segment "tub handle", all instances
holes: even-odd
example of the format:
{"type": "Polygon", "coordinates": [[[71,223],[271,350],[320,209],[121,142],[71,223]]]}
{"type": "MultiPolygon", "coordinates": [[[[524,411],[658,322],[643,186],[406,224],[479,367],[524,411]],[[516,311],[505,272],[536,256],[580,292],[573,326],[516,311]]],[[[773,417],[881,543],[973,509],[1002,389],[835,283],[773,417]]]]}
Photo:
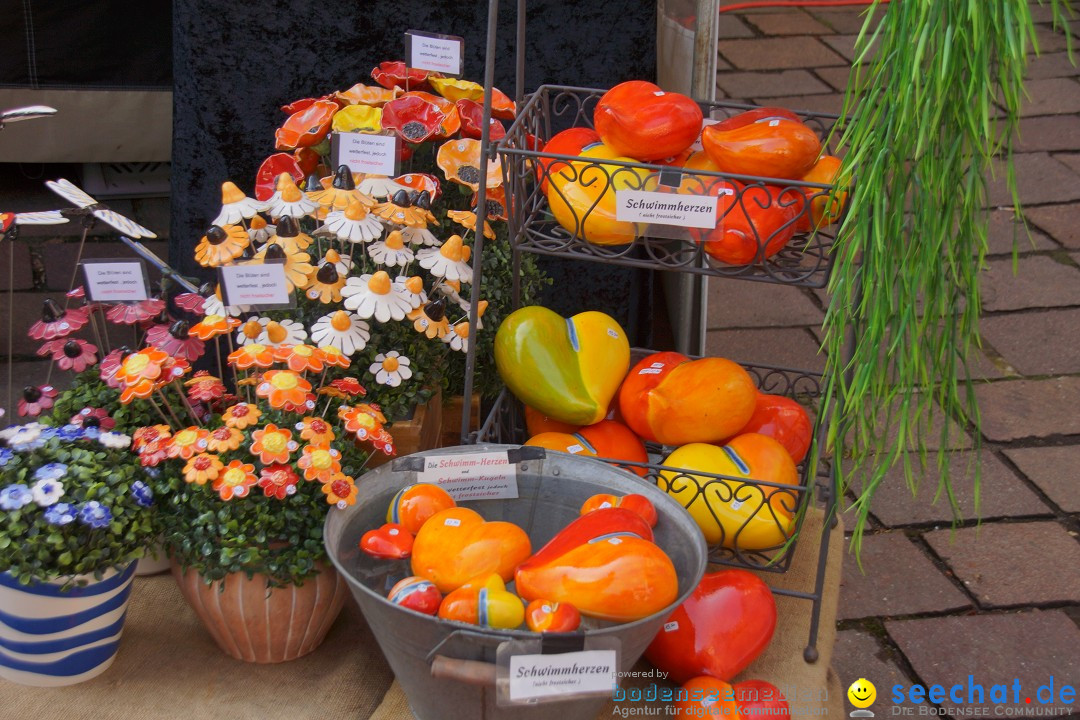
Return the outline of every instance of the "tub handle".
{"type": "Polygon", "coordinates": [[[452,680],[466,684],[489,687],[496,685],[497,671],[497,666],[491,663],[453,658],[442,655],[435,655],[431,664],[431,676],[435,678],[452,680]]]}

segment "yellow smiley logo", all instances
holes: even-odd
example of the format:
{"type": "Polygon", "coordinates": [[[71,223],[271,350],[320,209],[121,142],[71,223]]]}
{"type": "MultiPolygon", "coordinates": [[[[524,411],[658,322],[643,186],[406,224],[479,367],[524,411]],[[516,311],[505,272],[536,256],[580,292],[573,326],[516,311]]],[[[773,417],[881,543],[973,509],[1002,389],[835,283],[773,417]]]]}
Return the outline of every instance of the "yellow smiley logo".
{"type": "Polygon", "coordinates": [[[848,689],[847,694],[849,701],[854,707],[863,709],[868,707],[873,704],[876,698],[876,688],[872,683],[864,678],[861,678],[852,683],[848,689]]]}

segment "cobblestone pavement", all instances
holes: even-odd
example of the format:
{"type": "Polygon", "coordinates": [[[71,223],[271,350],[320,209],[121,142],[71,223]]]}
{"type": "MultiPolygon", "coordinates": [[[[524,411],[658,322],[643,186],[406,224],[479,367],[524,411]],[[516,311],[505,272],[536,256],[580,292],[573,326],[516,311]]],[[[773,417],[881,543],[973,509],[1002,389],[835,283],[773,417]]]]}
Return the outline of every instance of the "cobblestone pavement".
{"type": "MultiPolygon", "coordinates": [[[[874,498],[872,532],[865,538],[861,572],[850,553],[846,556],[834,664],[844,687],[861,676],[877,684],[879,699],[873,709],[888,714],[892,685],[966,682],[970,673],[984,686],[1016,680],[1031,694],[1051,676],[1074,687],[1080,679],[1080,470],[1080,166],[1080,75],[1067,59],[1064,36],[1051,30],[1049,9],[1033,6],[1042,56],[1032,59],[1016,167],[1031,241],[1022,235],[1014,274],[1010,199],[999,182],[992,189],[990,254],[983,278],[983,345],[973,363],[982,415],[982,503],[977,514],[971,499],[970,438],[949,452],[961,495],[962,524],[953,530],[946,498],[933,502],[937,477],[926,477],[914,499],[897,470],[874,498]]],[[[780,9],[722,13],[717,96],[789,108],[839,112],[855,38],[863,22],[858,8],[780,9]]],[[[824,360],[816,353],[826,299],[825,293],[715,280],[710,286],[709,350],[786,365],[821,369],[824,360]]],[[[1080,21],[1073,21],[1071,33],[1080,35],[1080,21]]],[[[937,704],[947,712],[950,699],[937,704]]]]}

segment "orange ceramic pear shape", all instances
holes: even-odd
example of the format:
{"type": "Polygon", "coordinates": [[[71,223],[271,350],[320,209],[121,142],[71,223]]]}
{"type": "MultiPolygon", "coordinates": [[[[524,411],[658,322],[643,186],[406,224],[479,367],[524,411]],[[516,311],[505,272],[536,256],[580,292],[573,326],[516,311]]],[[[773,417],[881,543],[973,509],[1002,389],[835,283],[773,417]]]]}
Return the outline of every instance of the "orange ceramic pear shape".
{"type": "Polygon", "coordinates": [[[652,542],[652,532],[646,521],[635,512],[622,508],[602,508],[580,517],[568,525],[537,553],[519,566],[515,576],[515,587],[520,596],[529,601],[540,599],[572,604],[585,616],[621,622],[637,620],[662,610],[677,599],[678,581],[673,563],[663,550],[652,542]]]}
{"type": "Polygon", "coordinates": [[[594,126],[604,143],[620,154],[644,161],[658,160],[678,155],[687,149],[698,138],[703,118],[701,108],[694,100],[678,93],[664,91],[657,85],[644,81],[627,81],[613,87],[600,98],[594,111],[594,126]]]}
{"type": "Polygon", "coordinates": [[[450,593],[475,577],[496,574],[506,582],[512,578],[516,567],[531,554],[531,545],[527,534],[518,526],[503,521],[487,522],[476,512],[468,508],[454,507],[438,513],[430,518],[419,531],[413,545],[411,564],[414,575],[430,580],[444,593],[450,593]]]}
{"type": "Polygon", "coordinates": [[[722,358],[705,358],[694,360],[675,352],[661,352],[646,357],[633,367],[620,388],[619,397],[620,410],[627,425],[642,438],[668,445],[714,442],[737,434],[754,413],[757,391],[752,378],[740,365],[722,358]]]}
{"type": "Polygon", "coordinates": [[[820,141],[816,133],[791,112],[780,108],[761,108],[745,112],[704,128],[701,137],[704,150],[716,165],[728,173],[786,179],[799,179],[811,169],[821,150],[820,141]]]}

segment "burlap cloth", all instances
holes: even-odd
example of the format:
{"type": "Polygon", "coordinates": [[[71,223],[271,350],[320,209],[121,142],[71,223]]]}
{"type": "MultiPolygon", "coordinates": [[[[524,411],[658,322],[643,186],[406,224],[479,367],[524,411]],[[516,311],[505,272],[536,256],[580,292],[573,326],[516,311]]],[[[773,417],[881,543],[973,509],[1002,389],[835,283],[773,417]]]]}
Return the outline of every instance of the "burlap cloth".
{"type": "MultiPolygon", "coordinates": [[[[323,645],[309,656],[281,665],[254,665],[229,658],[218,649],[182,597],[170,574],[136,579],[119,654],[113,666],[97,679],[66,688],[46,689],[29,688],[0,680],[0,718],[7,720],[117,720],[165,718],[248,720],[299,720],[310,718],[373,720],[412,720],[403,691],[392,675],[355,603],[348,603],[323,645]]],[[[794,715],[815,714],[843,717],[842,689],[829,667],[835,636],[835,622],[842,553],[842,533],[838,527],[832,534],[818,646],[821,657],[815,665],[803,662],[811,605],[806,601],[777,596],[779,623],[770,647],[743,675],[768,680],[783,688],[798,688],[799,697],[789,697],[794,715]],[[827,689],[827,703],[817,702],[823,688],[827,689]]],[[[765,577],[772,585],[807,590],[813,587],[821,514],[807,517],[792,568],[786,575],[765,577]]],[[[600,717],[611,718],[613,706],[608,706],[600,717]]]]}

